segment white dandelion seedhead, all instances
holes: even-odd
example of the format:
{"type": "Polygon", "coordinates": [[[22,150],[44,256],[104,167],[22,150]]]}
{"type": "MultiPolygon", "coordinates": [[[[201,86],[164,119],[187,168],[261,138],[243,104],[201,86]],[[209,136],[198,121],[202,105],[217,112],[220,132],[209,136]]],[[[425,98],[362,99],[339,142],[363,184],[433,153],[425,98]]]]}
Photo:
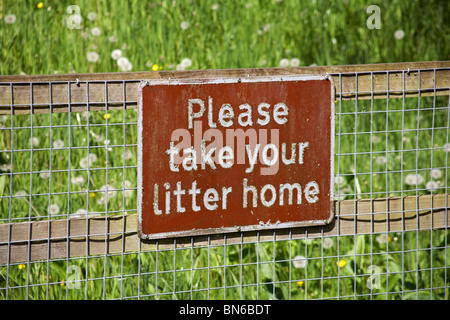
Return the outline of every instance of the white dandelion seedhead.
{"type": "Polygon", "coordinates": [[[21,190],[17,192],[16,191],[15,196],[20,197],[22,197],[28,195],[26,191],[25,190],[21,190]]]}
{"type": "Polygon", "coordinates": [[[7,163],[3,164],[0,166],[0,170],[4,172],[12,171],[11,170],[11,165],[9,164],[5,164],[7,163]]]}
{"type": "Polygon", "coordinates": [[[129,160],[133,158],[133,154],[130,150],[126,150],[124,154],[123,153],[123,157],[125,160],[129,160]]]}
{"type": "Polygon", "coordinates": [[[442,147],[445,152],[450,152],[450,143],[445,143],[442,147]]]}
{"type": "Polygon", "coordinates": [[[423,183],[424,181],[424,179],[422,175],[420,174],[407,174],[405,178],[405,183],[408,185],[414,186],[415,185],[419,185],[423,183]]]}
{"type": "Polygon", "coordinates": [[[382,165],[387,163],[387,158],[384,156],[378,156],[375,161],[378,165],[382,165]]]}
{"type": "Polygon", "coordinates": [[[340,175],[336,175],[334,178],[334,183],[339,186],[342,186],[346,181],[344,176],[340,175]]]}
{"type": "Polygon", "coordinates": [[[87,59],[89,62],[94,63],[98,62],[99,58],[99,54],[95,52],[88,52],[87,55],[87,59]]]}
{"type": "Polygon", "coordinates": [[[191,24],[187,21],[182,21],[180,25],[181,29],[184,30],[188,29],[190,25],[191,24]]]}
{"type": "Polygon", "coordinates": [[[334,245],[334,241],[330,238],[324,238],[323,241],[323,247],[324,249],[328,249],[332,247],[334,245]]]}
{"type": "Polygon", "coordinates": [[[96,160],[97,162],[97,157],[95,154],[91,153],[87,156],[89,157],[82,158],[79,163],[79,164],[82,169],[86,169],[91,166],[96,160]]]}
{"type": "Polygon", "coordinates": [[[111,55],[112,59],[117,60],[121,57],[122,57],[122,51],[120,49],[116,49],[112,51],[111,55]]]}
{"type": "Polygon", "coordinates": [[[305,257],[300,255],[298,255],[293,258],[293,264],[295,268],[305,268],[307,263],[307,261],[305,257]]]}
{"type": "Polygon", "coordinates": [[[97,155],[93,153],[89,153],[88,158],[90,162],[91,163],[92,163],[96,162],[98,158],[97,159],[97,155]]]}
{"type": "Polygon", "coordinates": [[[281,59],[279,63],[280,67],[288,67],[289,65],[289,60],[285,58],[281,59]]]}
{"type": "Polygon", "coordinates": [[[91,21],[95,21],[97,16],[98,15],[94,12],[90,12],[88,15],[88,19],[91,21]]]}
{"type": "Polygon", "coordinates": [[[386,244],[384,243],[388,242],[389,238],[388,234],[382,234],[378,235],[375,239],[379,244],[386,244]]]}
{"type": "Polygon", "coordinates": [[[64,141],[60,139],[56,140],[53,143],[53,148],[58,149],[63,148],[64,146],[64,141]]]}
{"type": "Polygon", "coordinates": [[[129,198],[133,196],[134,190],[129,190],[127,189],[132,187],[130,186],[132,186],[130,181],[126,180],[125,179],[123,186],[124,184],[124,188],[128,190],[124,190],[124,196],[127,198],[129,198]]]}
{"type": "Polygon", "coordinates": [[[430,192],[432,192],[430,193],[437,191],[435,190],[439,188],[438,182],[437,184],[435,181],[428,181],[426,184],[426,189],[430,192]]]}
{"type": "Polygon", "coordinates": [[[51,176],[50,172],[42,172],[38,175],[43,179],[47,179],[51,176]]]}
{"type": "Polygon", "coordinates": [[[117,192],[111,185],[107,184],[108,185],[104,185],[100,188],[101,192],[106,193],[107,193],[108,197],[108,198],[112,198],[116,196],[117,192]]]}
{"type": "Polygon", "coordinates": [[[400,40],[404,38],[405,34],[406,33],[402,30],[400,29],[396,31],[395,31],[394,35],[395,39],[400,40]]]}
{"type": "Polygon", "coordinates": [[[290,61],[290,66],[294,67],[298,67],[300,64],[300,60],[297,58],[292,58],[290,61]]]}
{"type": "Polygon", "coordinates": [[[97,27],[93,27],[95,28],[92,28],[91,33],[93,36],[99,36],[101,33],[101,29],[97,27]]]}
{"type": "Polygon", "coordinates": [[[16,21],[16,16],[13,14],[9,14],[5,16],[5,22],[8,24],[14,24],[16,21]]]}
{"type": "Polygon", "coordinates": [[[55,204],[51,204],[48,209],[49,216],[50,215],[55,215],[59,213],[60,211],[60,210],[59,206],[55,204]]]}
{"type": "Polygon", "coordinates": [[[38,146],[40,141],[39,140],[37,137],[32,137],[34,138],[30,138],[30,144],[34,147],[38,146]]]}
{"type": "Polygon", "coordinates": [[[442,171],[439,169],[432,169],[430,173],[431,177],[434,179],[438,179],[442,177],[442,171]]]}
{"type": "Polygon", "coordinates": [[[85,179],[82,175],[78,176],[72,177],[71,182],[76,185],[84,185],[85,183],[85,179]]]}
{"type": "Polygon", "coordinates": [[[131,71],[132,67],[132,65],[129,60],[125,57],[121,57],[117,59],[117,64],[122,71],[131,71]]]}
{"type": "Polygon", "coordinates": [[[88,213],[89,212],[85,209],[81,208],[82,209],[78,209],[75,213],[70,214],[71,218],[77,218],[86,216],[88,213]]]}
{"type": "Polygon", "coordinates": [[[192,66],[192,60],[188,58],[184,58],[181,62],[180,64],[185,68],[188,68],[192,66]]]}

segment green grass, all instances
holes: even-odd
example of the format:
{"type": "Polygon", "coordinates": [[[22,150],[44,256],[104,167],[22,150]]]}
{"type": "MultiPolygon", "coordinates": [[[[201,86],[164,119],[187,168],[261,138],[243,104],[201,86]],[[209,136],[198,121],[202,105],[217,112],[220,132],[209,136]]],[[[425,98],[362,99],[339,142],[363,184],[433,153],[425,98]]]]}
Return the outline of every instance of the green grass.
{"type": "MultiPolygon", "coordinates": [[[[191,69],[277,67],[282,59],[299,58],[301,66],[440,60],[450,59],[450,24],[445,20],[450,10],[449,1],[372,1],[380,7],[381,30],[366,28],[366,2],[360,1],[177,1],[43,1],[43,8],[37,8],[38,1],[0,1],[0,75],[105,72],[122,71],[110,54],[117,48],[132,64],[132,71],[174,70],[185,57],[192,61],[191,69]],[[82,18],[81,29],[68,29],[65,22],[66,8],[78,4],[82,18]],[[96,63],[88,62],[87,52],[97,52],[100,58],[96,63]],[[9,13],[17,16],[14,25],[4,21],[9,13]],[[405,32],[404,39],[397,40],[393,35],[398,29],[405,32]],[[87,19],[90,12],[97,13],[94,22],[87,19]],[[93,37],[92,30],[99,27],[102,34],[93,37]],[[180,24],[185,21],[190,24],[184,31],[180,24]]],[[[392,299],[448,299],[450,252],[447,247],[449,234],[445,229],[397,233],[333,237],[331,246],[324,245],[322,238],[155,251],[118,255],[34,262],[0,266],[0,298],[5,299],[112,299],[118,298],[171,299],[311,299],[323,298],[392,299]],[[368,289],[372,264],[378,268],[377,288],[368,289]],[[294,256],[307,257],[307,268],[295,268],[294,256]],[[69,288],[69,282],[75,278],[80,280],[78,289],[69,288]],[[389,242],[380,241],[382,236],[389,236],[389,242]]],[[[60,210],[51,219],[65,218],[83,208],[94,214],[136,213],[136,129],[137,113],[133,110],[110,111],[107,126],[104,112],[90,112],[88,123],[85,113],[5,116],[0,119],[0,149],[7,152],[0,153],[0,166],[12,164],[5,172],[13,172],[12,179],[5,173],[0,178],[0,222],[47,220],[50,205],[57,205],[60,210]],[[79,163],[90,154],[96,155],[88,170],[79,163]],[[107,184],[118,191],[109,194],[107,204],[101,188],[107,184]],[[53,149],[53,142],[63,140],[63,149],[53,149]],[[123,192],[123,181],[129,181],[130,192],[123,192]],[[71,179],[82,176],[85,183],[75,184],[71,179]],[[39,142],[31,147],[30,137],[38,138],[39,142]]],[[[400,99],[357,101],[337,101],[335,170],[343,179],[337,188],[344,199],[431,194],[426,186],[433,168],[441,172],[436,193],[447,193],[449,158],[444,146],[448,141],[448,96],[400,99]],[[420,174],[425,179],[417,185],[408,185],[405,180],[407,174],[420,174]]]]}

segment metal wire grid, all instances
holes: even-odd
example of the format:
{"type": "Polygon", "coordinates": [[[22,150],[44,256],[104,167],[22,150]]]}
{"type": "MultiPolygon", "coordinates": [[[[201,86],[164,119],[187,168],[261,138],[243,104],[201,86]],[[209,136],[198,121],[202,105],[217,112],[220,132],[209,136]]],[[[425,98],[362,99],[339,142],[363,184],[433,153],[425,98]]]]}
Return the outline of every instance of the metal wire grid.
{"type": "MultiPolygon", "coordinates": [[[[136,251],[107,254],[108,237],[104,237],[105,255],[90,255],[87,245],[85,257],[53,259],[48,248],[47,259],[34,261],[29,250],[29,260],[24,262],[11,262],[12,232],[2,244],[7,245],[8,260],[0,266],[0,293],[3,299],[210,299],[374,299],[448,299],[448,226],[438,229],[421,227],[417,218],[417,227],[410,231],[393,232],[389,230],[360,234],[355,223],[353,234],[328,236],[324,228],[314,232],[304,229],[302,238],[291,229],[284,237],[257,232],[255,237],[223,235],[218,243],[214,236],[199,245],[195,237],[185,240],[157,241],[152,249],[144,249],[141,241],[136,251]]],[[[135,181],[137,144],[130,138],[136,130],[137,123],[133,106],[137,104],[127,96],[127,86],[137,85],[139,80],[125,81],[102,81],[22,83],[4,83],[0,86],[9,87],[11,114],[3,119],[0,133],[4,142],[0,154],[4,162],[0,176],[1,223],[28,222],[31,234],[31,222],[70,218],[84,214],[91,216],[124,216],[136,212],[135,194],[135,184],[125,184],[126,178],[135,181]],[[67,85],[67,94],[70,98],[73,85],[86,86],[86,101],[80,104],[68,100],[68,113],[55,114],[52,87],[56,85],[67,85]],[[30,111],[23,121],[13,114],[13,109],[21,106],[14,103],[14,89],[18,86],[29,87],[30,111]],[[34,89],[35,85],[49,85],[49,114],[35,116],[34,89]],[[61,150],[68,160],[62,167],[50,161],[46,170],[35,170],[33,165],[40,152],[47,152],[50,160],[61,150]],[[109,101],[108,84],[122,84],[122,101],[109,101]],[[90,101],[90,85],[100,84],[104,91],[104,102],[90,101]],[[85,168],[78,168],[80,150],[85,155],[96,154],[96,161],[87,161],[85,168]],[[24,147],[14,138],[29,130],[30,147],[24,147]],[[48,145],[33,146],[33,138],[42,137],[41,130],[48,133],[48,145]],[[53,143],[59,129],[64,133],[64,147],[54,147],[53,143]],[[34,182],[48,180],[48,192],[37,192],[34,182]],[[74,185],[72,178],[85,173],[84,189],[74,185]],[[50,210],[55,196],[61,207],[55,215],[50,210]],[[84,140],[80,146],[77,137],[79,129],[85,129],[84,140]],[[85,113],[71,111],[77,106],[85,106],[85,113]],[[28,204],[22,212],[18,209],[21,199],[28,204]],[[18,192],[18,185],[29,187],[25,194],[18,192]],[[15,160],[24,160],[29,170],[16,170],[24,163],[15,160]],[[112,104],[122,104],[121,110],[109,110],[112,104]],[[92,111],[91,106],[103,105],[103,110],[92,111]],[[62,189],[53,176],[64,181],[62,189]],[[99,180],[103,180],[107,188],[99,188],[99,180]],[[118,130],[123,134],[116,139],[118,130]],[[84,208],[75,205],[81,202],[84,208]]],[[[410,71],[392,71],[332,74],[333,78],[340,84],[336,99],[336,142],[335,163],[337,200],[352,199],[356,211],[357,199],[447,193],[449,106],[448,87],[420,88],[420,73],[418,69],[419,87],[412,90],[419,95],[411,99],[405,85],[405,78],[410,71]],[[403,81],[402,97],[393,99],[389,90],[375,92],[373,79],[375,74],[386,74],[388,89],[390,74],[401,74],[403,81]],[[371,91],[358,90],[358,77],[370,75],[371,91]],[[355,76],[355,90],[342,91],[342,79],[347,76],[355,76]],[[431,191],[423,177],[435,172],[431,179],[431,191]],[[416,178],[412,183],[404,181],[409,174],[416,178]],[[347,95],[356,95],[354,100],[340,99],[347,95]],[[377,94],[386,94],[384,99],[375,99],[377,94]],[[364,95],[370,99],[359,100],[364,95]]],[[[91,236],[123,236],[129,231],[110,232],[105,222],[104,233],[91,236]]],[[[346,218],[346,213],[337,211],[336,225],[346,218]]],[[[48,237],[40,239],[49,243],[54,239],[49,228],[48,237]]],[[[60,239],[68,243],[72,236],[68,234],[60,239]]],[[[373,213],[365,217],[375,224],[373,213]]],[[[90,221],[86,220],[86,235],[90,221]]],[[[400,212],[408,212],[402,205],[400,212]]],[[[72,219],[66,219],[68,228],[72,219]]],[[[386,201],[386,213],[390,210],[386,201]]]]}

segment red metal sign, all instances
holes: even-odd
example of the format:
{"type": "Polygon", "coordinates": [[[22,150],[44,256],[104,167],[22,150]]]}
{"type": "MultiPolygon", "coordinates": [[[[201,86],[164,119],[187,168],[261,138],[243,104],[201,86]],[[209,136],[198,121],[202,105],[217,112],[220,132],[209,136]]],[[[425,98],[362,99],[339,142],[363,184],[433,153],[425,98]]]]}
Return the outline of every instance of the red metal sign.
{"type": "Polygon", "coordinates": [[[138,190],[138,225],[140,237],[152,239],[192,235],[328,224],[333,217],[334,87],[330,78],[323,76],[262,77],[189,80],[155,80],[143,81],[139,87],[138,190]]]}

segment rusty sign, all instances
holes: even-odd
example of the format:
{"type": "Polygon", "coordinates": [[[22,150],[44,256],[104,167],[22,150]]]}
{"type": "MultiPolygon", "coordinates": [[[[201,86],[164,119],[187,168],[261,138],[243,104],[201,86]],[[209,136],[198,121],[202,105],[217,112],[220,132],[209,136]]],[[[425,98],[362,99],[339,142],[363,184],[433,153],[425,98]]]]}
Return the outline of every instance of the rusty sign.
{"type": "Polygon", "coordinates": [[[334,135],[334,88],[331,78],[324,76],[287,76],[283,77],[256,77],[215,79],[153,80],[143,81],[139,88],[138,130],[138,232],[141,238],[151,239],[241,231],[320,225],[328,224],[334,217],[333,197],[334,135]]]}

